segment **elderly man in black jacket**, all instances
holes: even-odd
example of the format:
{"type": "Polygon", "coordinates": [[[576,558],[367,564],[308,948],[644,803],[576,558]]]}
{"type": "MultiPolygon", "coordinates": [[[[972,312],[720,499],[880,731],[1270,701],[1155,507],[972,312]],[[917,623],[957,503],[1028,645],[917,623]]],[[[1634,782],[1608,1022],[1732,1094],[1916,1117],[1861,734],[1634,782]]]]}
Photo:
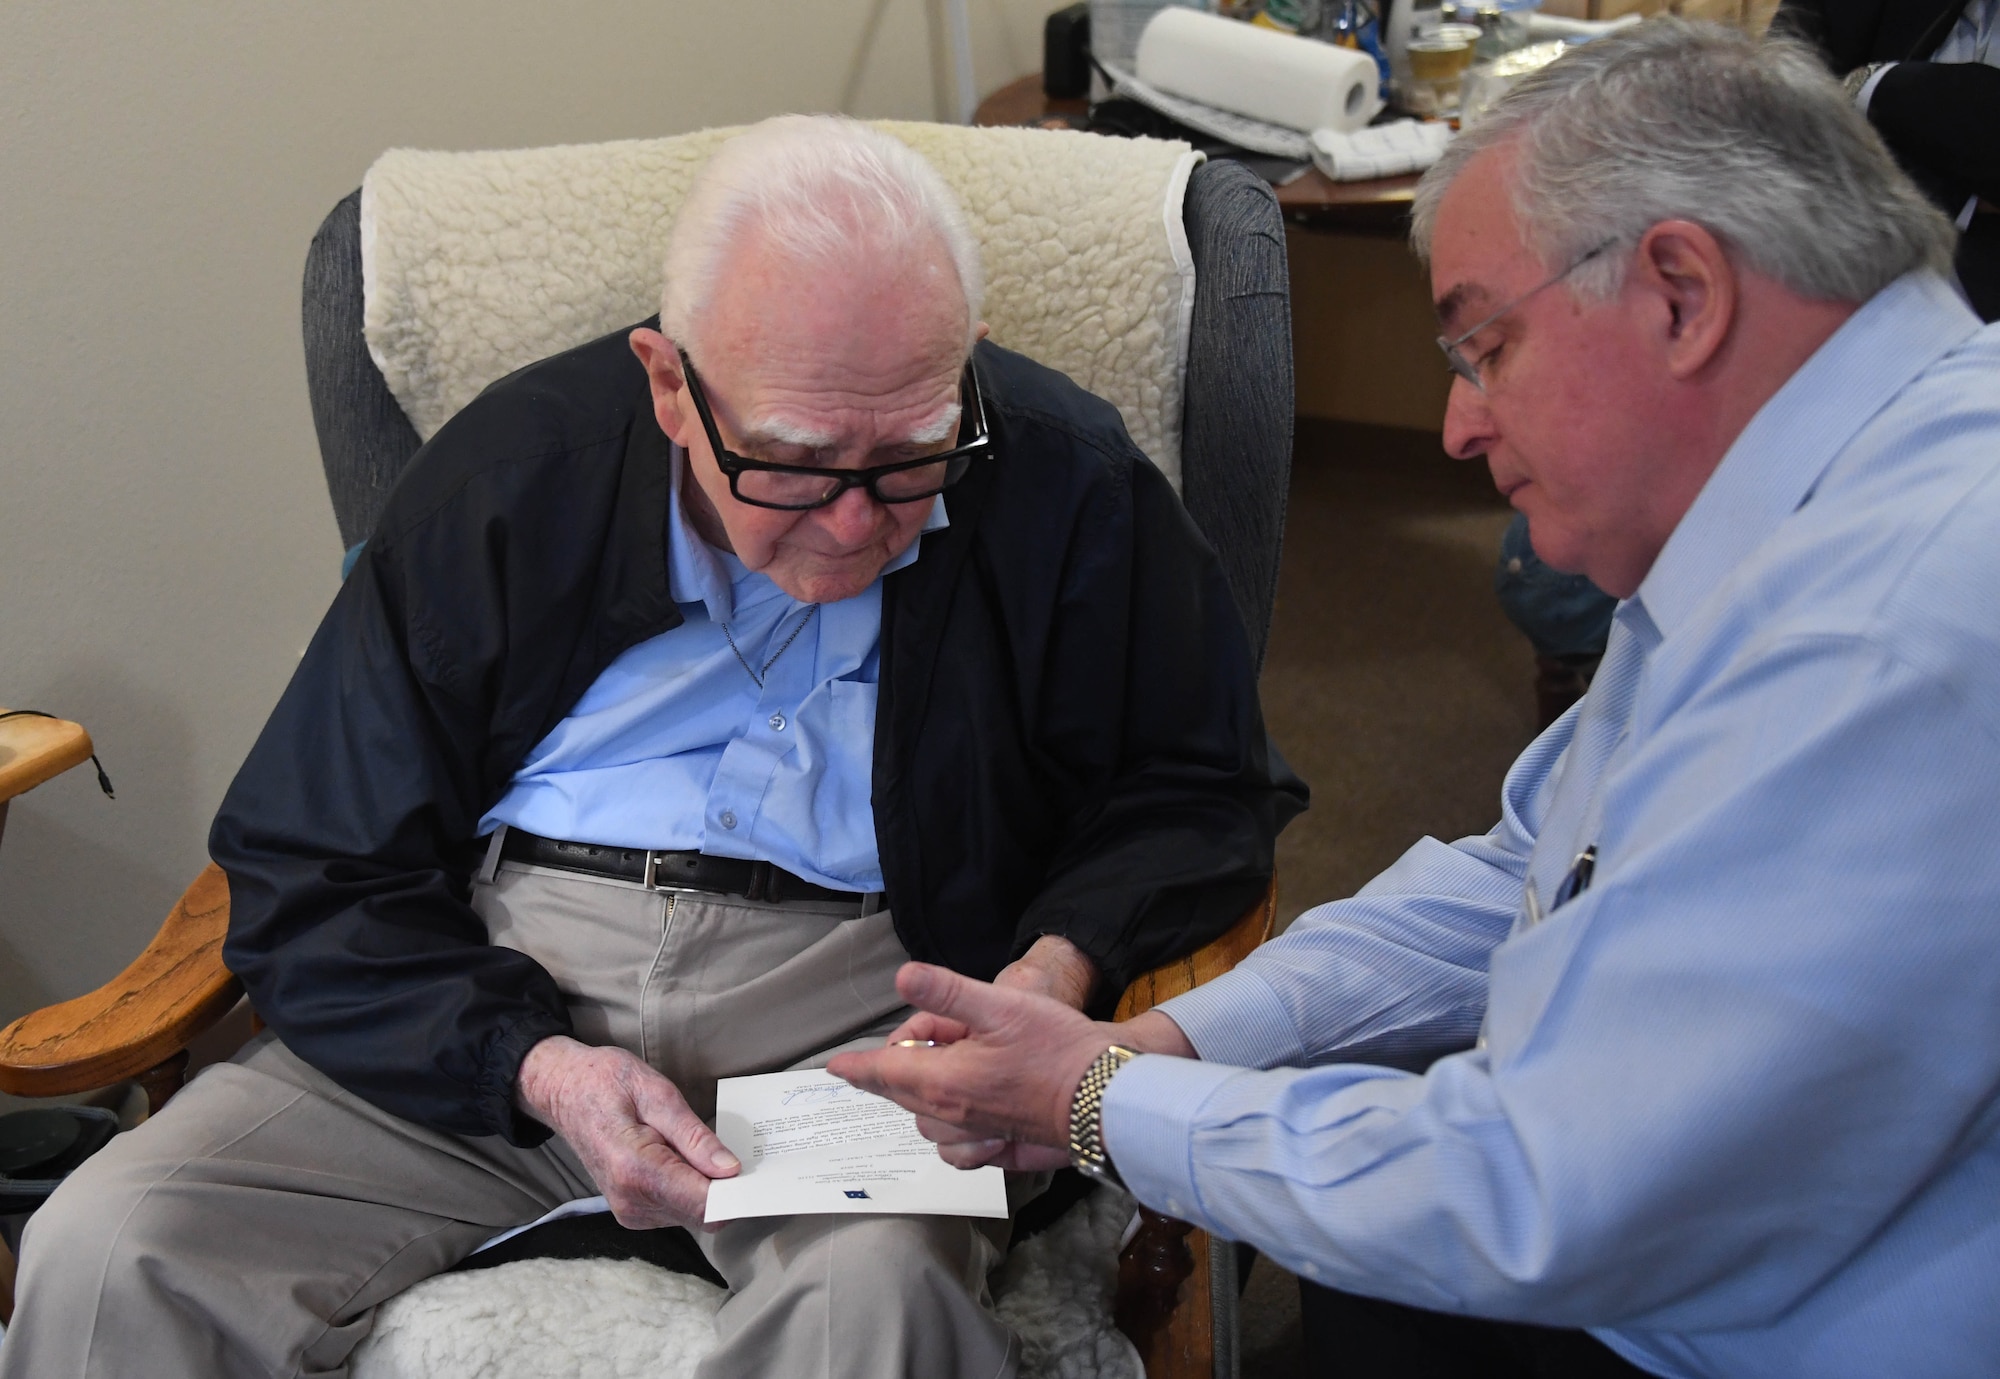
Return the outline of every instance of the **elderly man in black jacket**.
{"type": "MultiPolygon", "coordinates": [[[[1101,1009],[1129,977],[1222,931],[1270,880],[1275,834],[1304,793],[1269,762],[1245,636],[1214,558],[1106,403],[982,338],[978,252],[943,182],[900,142],[840,120],[773,121],[725,146],[692,187],[669,249],[662,320],[530,367],[496,384],[439,432],[413,463],[221,809],[210,846],[232,882],[228,955],[270,1031],[86,1166],[45,1208],[25,1246],[21,1312],[0,1353],[0,1376],[342,1373],[377,1303],[563,1202],[602,1193],[624,1224],[699,1224],[710,1181],[738,1168],[709,1127],[717,1078],[805,1065],[882,1038],[906,1014],[892,978],[910,956],[1101,1009]]],[[[1019,1345],[981,1300],[1000,1231],[959,1218],[835,1216],[739,1220],[701,1238],[730,1291],[702,1375],[1010,1375],[1019,1345]]]]}

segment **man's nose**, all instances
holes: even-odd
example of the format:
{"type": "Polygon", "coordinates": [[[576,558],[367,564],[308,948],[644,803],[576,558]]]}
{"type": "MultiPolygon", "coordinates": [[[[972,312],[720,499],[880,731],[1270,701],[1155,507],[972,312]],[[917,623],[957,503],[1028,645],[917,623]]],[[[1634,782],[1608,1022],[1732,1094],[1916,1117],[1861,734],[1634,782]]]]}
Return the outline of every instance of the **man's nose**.
{"type": "Polygon", "coordinates": [[[849,489],[820,511],[821,522],[825,530],[844,546],[855,547],[862,545],[874,534],[882,515],[882,508],[861,485],[849,489]]]}
{"type": "Polygon", "coordinates": [[[1444,450],[1455,459],[1468,460],[1484,455],[1497,438],[1497,428],[1484,394],[1463,378],[1454,378],[1448,398],[1443,430],[1444,450]]]}

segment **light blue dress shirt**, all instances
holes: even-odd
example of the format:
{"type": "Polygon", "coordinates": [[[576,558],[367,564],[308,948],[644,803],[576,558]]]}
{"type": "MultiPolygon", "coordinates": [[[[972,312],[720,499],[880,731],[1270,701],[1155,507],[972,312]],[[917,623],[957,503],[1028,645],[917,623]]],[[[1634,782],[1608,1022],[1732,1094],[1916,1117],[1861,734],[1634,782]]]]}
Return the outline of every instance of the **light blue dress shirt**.
{"type": "MultiPolygon", "coordinates": [[[[873,740],[879,669],[882,583],[811,613],[767,578],[701,540],[686,517],[679,492],[683,453],[675,447],[668,528],[669,586],[687,621],[629,649],[607,666],[570,712],[527,756],[506,793],[481,821],[482,834],[503,823],[562,840],[769,861],[815,884],[866,893],[883,890],[871,802],[873,740]],[[761,690],[725,637],[724,623],[743,657],[763,675],[761,690]]],[[[922,534],[882,571],[891,574],[918,559],[922,534]]],[[[941,494],[921,530],[935,531],[949,524],[941,494]]]]}
{"type": "Polygon", "coordinates": [[[2000,1374],[2000,327],[1984,328],[1942,280],[1912,274],[1873,298],[1782,387],[1738,438],[1616,620],[1605,664],[1586,699],[1530,746],[1508,774],[1497,827],[1451,845],[1426,838],[1351,900],[1318,907],[1228,975],[1165,1006],[1206,1061],[1142,1056],[1113,1079],[1104,1106],[1106,1142],[1121,1173],[1147,1203],[1263,1249],[1309,1280],[1435,1310],[1587,1328],[1632,1362],[1664,1375],[1949,1379],[2000,1374]],[[1579,850],[1598,847],[1593,884],[1558,908],[1556,892],[1579,850]],[[1383,1065],[1469,1044],[1420,1075],[1383,1065]]]}

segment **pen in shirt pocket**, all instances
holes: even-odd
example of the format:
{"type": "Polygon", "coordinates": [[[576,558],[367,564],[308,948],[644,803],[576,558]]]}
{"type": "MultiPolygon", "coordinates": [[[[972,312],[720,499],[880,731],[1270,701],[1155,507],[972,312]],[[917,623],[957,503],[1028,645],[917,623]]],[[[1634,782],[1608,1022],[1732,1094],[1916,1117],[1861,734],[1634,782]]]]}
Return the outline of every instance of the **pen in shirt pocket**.
{"type": "Polygon", "coordinates": [[[1598,848],[1593,843],[1578,853],[1570,868],[1557,888],[1552,899],[1551,908],[1552,913],[1587,890],[1593,878],[1598,848]]]}
{"type": "Polygon", "coordinates": [[[1526,927],[1531,928],[1539,925],[1550,915],[1588,888],[1594,873],[1597,848],[1594,843],[1579,853],[1557,886],[1547,912],[1542,909],[1539,895],[1531,878],[1524,884],[1524,902],[1526,913],[1526,927]]]}

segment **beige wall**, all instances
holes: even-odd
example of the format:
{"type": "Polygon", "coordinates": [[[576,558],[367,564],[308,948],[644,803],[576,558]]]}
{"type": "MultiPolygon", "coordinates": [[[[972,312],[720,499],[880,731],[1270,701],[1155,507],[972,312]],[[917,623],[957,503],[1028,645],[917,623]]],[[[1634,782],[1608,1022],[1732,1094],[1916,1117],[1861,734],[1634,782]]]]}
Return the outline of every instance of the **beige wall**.
{"type": "MultiPolygon", "coordinates": [[[[90,728],[120,795],[103,801],[85,768],[14,801],[0,854],[0,1020],[97,985],[133,955],[202,862],[209,817],[335,588],[340,547],[322,482],[303,380],[298,295],[303,253],[314,227],[385,146],[494,147],[665,134],[792,109],[927,118],[952,109],[937,0],[659,0],[555,5],[525,0],[186,0],[140,6],[99,0],[16,0],[0,9],[0,705],[48,708],[90,728]]],[[[981,91],[1037,67],[1044,0],[971,0],[981,91]]]]}

